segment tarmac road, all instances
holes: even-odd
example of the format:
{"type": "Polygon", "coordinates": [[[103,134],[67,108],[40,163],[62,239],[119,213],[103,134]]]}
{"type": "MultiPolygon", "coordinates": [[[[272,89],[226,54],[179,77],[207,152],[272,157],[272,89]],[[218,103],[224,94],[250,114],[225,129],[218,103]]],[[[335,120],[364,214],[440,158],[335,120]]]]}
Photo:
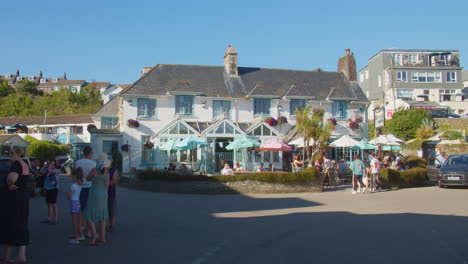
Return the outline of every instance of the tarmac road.
{"type": "Polygon", "coordinates": [[[66,236],[71,232],[71,222],[68,212],[68,202],[65,198],[65,190],[69,185],[69,179],[62,177],[59,199],[60,215],[59,225],[53,226],[38,223],[46,217],[46,205],[43,197],[32,199],[30,217],[31,243],[27,253],[30,263],[64,264],[103,263],[185,263],[190,264],[213,263],[381,263],[468,263],[468,189],[442,189],[431,187],[398,190],[369,194],[351,194],[350,188],[320,193],[257,195],[188,195],[144,192],[118,188],[117,222],[116,231],[108,236],[107,244],[96,247],[89,246],[85,243],[78,245],[68,245],[66,236]]]}

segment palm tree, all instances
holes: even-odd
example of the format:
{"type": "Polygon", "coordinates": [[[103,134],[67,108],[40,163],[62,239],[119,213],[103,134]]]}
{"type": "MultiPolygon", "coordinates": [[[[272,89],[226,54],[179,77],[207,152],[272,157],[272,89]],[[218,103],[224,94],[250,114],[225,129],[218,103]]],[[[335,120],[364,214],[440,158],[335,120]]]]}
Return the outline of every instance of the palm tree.
{"type": "Polygon", "coordinates": [[[304,148],[307,154],[304,158],[308,157],[309,161],[308,166],[312,166],[312,161],[319,156],[321,150],[322,150],[327,146],[329,138],[334,129],[334,123],[323,120],[324,114],[324,109],[311,109],[310,105],[303,109],[297,110],[295,111],[296,117],[296,127],[302,135],[304,139],[304,148]]]}

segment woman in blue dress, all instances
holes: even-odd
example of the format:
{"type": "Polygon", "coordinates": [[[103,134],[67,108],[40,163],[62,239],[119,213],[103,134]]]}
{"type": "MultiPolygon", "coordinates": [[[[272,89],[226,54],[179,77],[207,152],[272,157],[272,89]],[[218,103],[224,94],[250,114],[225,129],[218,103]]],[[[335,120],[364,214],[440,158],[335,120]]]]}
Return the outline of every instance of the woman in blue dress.
{"type": "Polygon", "coordinates": [[[90,241],[90,245],[97,245],[100,243],[106,243],[105,231],[106,233],[106,222],[108,218],[108,194],[109,176],[109,172],[110,162],[101,162],[97,169],[92,170],[87,178],[92,181],[92,187],[90,188],[89,195],[86,207],[84,211],[84,217],[88,222],[91,230],[92,236],[92,240],[90,241]],[[99,223],[100,227],[100,231],[99,238],[96,230],[95,223],[99,223]]]}

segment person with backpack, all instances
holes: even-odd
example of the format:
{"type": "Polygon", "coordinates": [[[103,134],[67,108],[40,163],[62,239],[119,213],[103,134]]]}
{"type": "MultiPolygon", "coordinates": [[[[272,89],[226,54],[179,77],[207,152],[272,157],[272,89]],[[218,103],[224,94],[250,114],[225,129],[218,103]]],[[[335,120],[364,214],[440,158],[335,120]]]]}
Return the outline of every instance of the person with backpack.
{"type": "Polygon", "coordinates": [[[363,182],[362,183],[362,178],[365,171],[365,166],[364,161],[360,160],[360,156],[358,153],[355,157],[353,162],[351,163],[350,168],[352,170],[353,176],[353,189],[352,194],[360,193],[361,192],[365,192],[366,188],[363,182]],[[359,188],[356,192],[357,187],[358,183],[359,184],[359,188]]]}
{"type": "Polygon", "coordinates": [[[58,225],[58,210],[57,206],[58,186],[58,181],[59,167],[57,161],[53,158],[49,158],[49,165],[47,173],[44,184],[44,188],[46,191],[46,201],[48,209],[48,216],[46,220],[41,221],[41,223],[47,223],[53,225],[58,225]]]}

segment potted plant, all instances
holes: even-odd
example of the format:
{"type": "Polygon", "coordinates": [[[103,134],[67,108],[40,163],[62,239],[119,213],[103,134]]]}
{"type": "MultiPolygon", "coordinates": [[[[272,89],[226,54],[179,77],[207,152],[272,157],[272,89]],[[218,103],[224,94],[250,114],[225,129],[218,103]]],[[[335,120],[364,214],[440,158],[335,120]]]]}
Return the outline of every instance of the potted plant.
{"type": "Polygon", "coordinates": [[[327,121],[331,123],[332,124],[334,125],[332,126],[336,126],[337,124],[337,120],[334,118],[328,118],[327,121]]]}
{"type": "Polygon", "coordinates": [[[264,121],[270,125],[271,126],[276,126],[277,122],[277,121],[276,119],[272,117],[269,117],[264,120],[264,121]]]}
{"type": "Polygon", "coordinates": [[[353,129],[357,129],[359,128],[359,124],[360,123],[356,122],[356,120],[349,119],[348,121],[349,123],[349,128],[353,129]]]}
{"type": "Polygon", "coordinates": [[[129,145],[127,144],[125,144],[121,146],[121,150],[125,152],[128,152],[129,148],[129,145]]]}
{"type": "Polygon", "coordinates": [[[281,116],[277,119],[277,123],[280,125],[283,124],[287,124],[288,122],[287,117],[283,116],[281,116]]]}
{"type": "Polygon", "coordinates": [[[87,126],[87,131],[90,133],[92,133],[96,131],[97,129],[97,127],[93,124],[91,124],[87,126]]]}
{"type": "Polygon", "coordinates": [[[137,128],[139,127],[139,123],[138,121],[133,119],[129,119],[127,122],[127,125],[132,128],[137,128]]]}
{"type": "Polygon", "coordinates": [[[144,148],[147,149],[153,149],[154,147],[154,143],[150,141],[148,141],[144,144],[144,148]]]}

